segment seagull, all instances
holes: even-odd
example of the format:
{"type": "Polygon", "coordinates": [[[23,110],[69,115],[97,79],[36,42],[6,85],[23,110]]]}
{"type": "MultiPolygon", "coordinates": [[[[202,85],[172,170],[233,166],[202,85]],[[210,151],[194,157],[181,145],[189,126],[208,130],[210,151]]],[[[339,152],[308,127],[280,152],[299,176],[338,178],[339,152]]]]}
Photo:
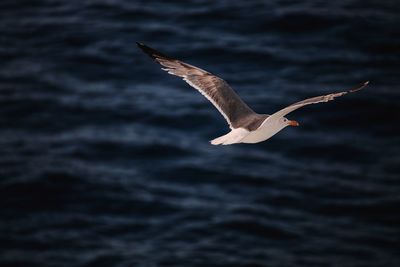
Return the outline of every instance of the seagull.
{"type": "Polygon", "coordinates": [[[170,74],[180,77],[190,85],[196,89],[211,102],[226,120],[231,130],[230,132],[222,136],[216,138],[210,141],[212,145],[228,145],[240,143],[257,143],[262,142],[270,138],[288,126],[300,126],[297,121],[287,119],[285,115],[306,105],[330,101],[338,97],[361,90],[368,85],[369,81],[367,81],[358,87],[345,91],[309,98],[286,107],[270,115],[264,114],[259,114],[252,110],[225,81],[209,72],[171,57],[165,55],[141,43],[137,42],[137,46],[162,66],[162,70],[166,71],[170,74]]]}

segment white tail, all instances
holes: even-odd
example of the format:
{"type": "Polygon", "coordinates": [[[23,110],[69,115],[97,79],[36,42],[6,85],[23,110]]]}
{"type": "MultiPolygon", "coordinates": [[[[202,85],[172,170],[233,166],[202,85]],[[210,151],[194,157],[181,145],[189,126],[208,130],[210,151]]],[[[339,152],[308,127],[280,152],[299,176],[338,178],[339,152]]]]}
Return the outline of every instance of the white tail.
{"type": "Polygon", "coordinates": [[[214,139],[211,141],[210,141],[212,145],[228,145],[238,143],[246,136],[249,134],[249,131],[243,128],[236,128],[238,129],[234,129],[230,132],[229,133],[214,139]]]}

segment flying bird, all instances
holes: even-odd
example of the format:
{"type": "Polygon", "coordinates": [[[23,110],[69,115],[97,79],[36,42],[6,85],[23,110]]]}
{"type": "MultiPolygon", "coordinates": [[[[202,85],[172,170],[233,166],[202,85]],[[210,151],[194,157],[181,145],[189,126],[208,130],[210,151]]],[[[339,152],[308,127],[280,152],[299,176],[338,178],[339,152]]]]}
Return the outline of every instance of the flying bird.
{"type": "Polygon", "coordinates": [[[300,126],[297,121],[287,119],[285,115],[306,105],[330,101],[343,95],[361,90],[368,85],[368,81],[357,87],[346,91],[334,93],[326,95],[309,98],[293,104],[278,111],[271,115],[263,114],[259,114],[253,111],[224,80],[207,71],[165,55],[141,43],[136,43],[140,48],[162,66],[162,69],[173,75],[179,76],[191,86],[195,88],[213,104],[226,120],[231,130],[229,133],[214,139],[210,141],[212,145],[227,145],[239,143],[258,143],[267,140],[283,129],[288,126],[300,126]]]}

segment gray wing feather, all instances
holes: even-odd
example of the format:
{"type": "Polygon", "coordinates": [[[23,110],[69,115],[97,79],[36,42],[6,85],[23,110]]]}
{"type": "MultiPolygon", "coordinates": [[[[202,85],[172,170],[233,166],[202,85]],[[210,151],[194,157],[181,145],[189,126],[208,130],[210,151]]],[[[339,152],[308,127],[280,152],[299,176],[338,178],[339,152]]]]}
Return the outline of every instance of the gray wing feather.
{"type": "Polygon", "coordinates": [[[222,79],[206,71],[191,65],[165,55],[141,43],[137,43],[140,48],[165,68],[162,69],[173,75],[181,77],[190,85],[196,89],[210,101],[214,105],[227,121],[230,127],[237,128],[241,126],[247,117],[258,115],[245,103],[244,103],[234,90],[222,79]]]}
{"type": "Polygon", "coordinates": [[[309,98],[302,101],[297,102],[287,107],[282,109],[275,113],[271,115],[269,119],[276,119],[284,116],[293,111],[310,104],[314,104],[323,102],[327,102],[333,100],[337,97],[343,96],[343,95],[361,90],[362,89],[368,85],[369,81],[367,81],[360,86],[346,91],[320,96],[309,98]]]}

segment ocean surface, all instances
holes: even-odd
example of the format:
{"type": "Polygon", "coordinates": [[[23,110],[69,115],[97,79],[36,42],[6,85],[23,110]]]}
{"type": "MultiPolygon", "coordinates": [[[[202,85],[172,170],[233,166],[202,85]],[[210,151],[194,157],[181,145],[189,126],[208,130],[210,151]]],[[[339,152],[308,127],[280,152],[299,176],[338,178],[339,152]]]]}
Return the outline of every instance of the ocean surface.
{"type": "Polygon", "coordinates": [[[264,266],[400,267],[400,1],[298,1],[278,0],[224,1],[202,0],[181,1],[87,0],[82,1],[30,0],[1,0],[0,5],[0,266],[64,266],[68,267],[99,266],[178,266],[264,266]],[[196,91],[178,78],[167,74],[136,47],[135,41],[140,41],[169,55],[205,69],[224,78],[255,111],[268,114],[302,99],[354,87],[370,79],[369,88],[328,103],[308,106],[287,116],[300,122],[300,127],[288,127],[268,141],[254,145],[212,146],[208,141],[226,133],[229,129],[217,110],[196,91]]]}

